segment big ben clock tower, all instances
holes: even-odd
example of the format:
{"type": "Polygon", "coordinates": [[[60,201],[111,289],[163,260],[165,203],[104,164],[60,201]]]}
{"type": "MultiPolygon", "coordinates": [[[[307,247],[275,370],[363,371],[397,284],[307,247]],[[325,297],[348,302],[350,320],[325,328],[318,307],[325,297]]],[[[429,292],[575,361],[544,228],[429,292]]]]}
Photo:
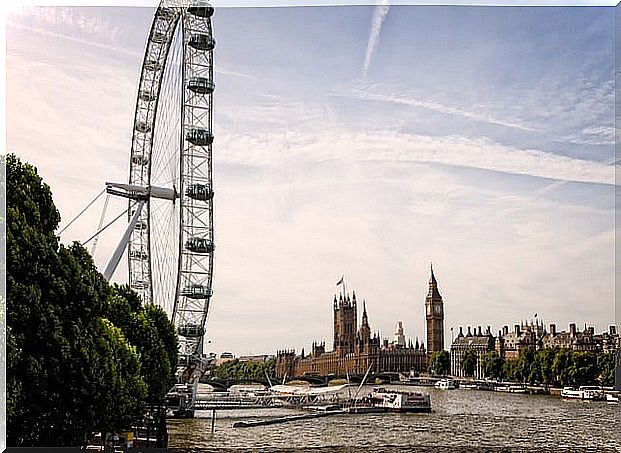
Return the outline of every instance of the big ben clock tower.
{"type": "Polygon", "coordinates": [[[429,287],[425,302],[427,333],[427,352],[429,357],[433,353],[444,349],[444,334],[443,323],[444,319],[443,302],[442,297],[438,291],[437,282],[434,275],[432,265],[431,268],[431,276],[429,282],[429,287]]]}

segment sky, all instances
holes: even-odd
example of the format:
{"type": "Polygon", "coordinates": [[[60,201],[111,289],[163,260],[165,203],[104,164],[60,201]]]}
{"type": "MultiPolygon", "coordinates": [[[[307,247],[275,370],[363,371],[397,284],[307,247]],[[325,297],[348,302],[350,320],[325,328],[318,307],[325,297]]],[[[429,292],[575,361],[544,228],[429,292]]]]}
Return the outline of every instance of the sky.
{"type": "MultiPolygon", "coordinates": [[[[213,21],[216,39],[214,113],[215,262],[213,298],[208,321],[208,350],[250,354],[272,353],[281,348],[308,348],[314,340],[332,344],[332,299],[341,289],[334,284],[344,275],[347,289],[366,302],[371,329],[392,340],[397,321],[402,321],[407,338],[425,340],[424,305],[431,261],[445,305],[445,345],[450,344],[451,327],[489,325],[495,330],[535,316],[564,330],[570,322],[593,325],[601,332],[614,322],[614,8],[543,8],[380,5],[374,6],[262,8],[217,8],[213,21]]],[[[19,7],[7,13],[7,149],[36,166],[52,190],[64,226],[111,181],[127,181],[136,94],[143,53],[154,10],[146,7],[19,7]]],[[[60,237],[64,243],[87,240],[96,230],[103,207],[103,197],[60,237]]],[[[124,228],[117,224],[100,237],[95,252],[96,264],[103,269],[124,228]]],[[[120,200],[109,201],[108,221],[127,206],[120,200]]],[[[128,274],[123,262],[113,279],[122,283],[128,274]]]]}

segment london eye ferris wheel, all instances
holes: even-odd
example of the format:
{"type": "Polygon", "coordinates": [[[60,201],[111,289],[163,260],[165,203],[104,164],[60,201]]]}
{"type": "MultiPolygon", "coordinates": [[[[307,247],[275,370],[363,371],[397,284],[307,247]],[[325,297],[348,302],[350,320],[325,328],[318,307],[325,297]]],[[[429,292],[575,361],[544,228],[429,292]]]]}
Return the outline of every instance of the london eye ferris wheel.
{"type": "Polygon", "coordinates": [[[179,339],[179,356],[189,367],[192,357],[200,356],[212,291],[214,243],[213,224],[212,142],[213,106],[213,50],[215,46],[210,20],[215,8],[204,2],[193,2],[190,6],[163,0],[156,10],[147,43],[138,86],[134,119],[128,184],[106,183],[108,193],[128,198],[128,229],[103,274],[111,278],[123,254],[127,249],[129,285],[140,294],[143,303],[152,303],[165,308],[175,326],[179,339]]]}

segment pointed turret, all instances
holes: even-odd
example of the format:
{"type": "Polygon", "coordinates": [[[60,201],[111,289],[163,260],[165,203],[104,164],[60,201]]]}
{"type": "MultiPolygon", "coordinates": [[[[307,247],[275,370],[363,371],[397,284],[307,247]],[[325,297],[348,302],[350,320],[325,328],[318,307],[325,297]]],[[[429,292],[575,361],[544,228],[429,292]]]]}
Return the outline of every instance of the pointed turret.
{"type": "Polygon", "coordinates": [[[371,337],[371,332],[370,327],[368,321],[368,317],[366,309],[366,302],[367,301],[363,300],[363,309],[362,320],[361,325],[359,331],[359,335],[362,341],[366,343],[371,337]]]}

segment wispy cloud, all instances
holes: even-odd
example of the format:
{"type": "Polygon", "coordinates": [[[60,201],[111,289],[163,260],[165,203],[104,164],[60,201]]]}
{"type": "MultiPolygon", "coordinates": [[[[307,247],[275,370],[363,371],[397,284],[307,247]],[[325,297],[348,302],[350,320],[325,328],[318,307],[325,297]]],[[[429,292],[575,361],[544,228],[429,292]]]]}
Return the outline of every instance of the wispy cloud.
{"type": "Polygon", "coordinates": [[[355,99],[376,102],[383,102],[426,109],[445,114],[483,122],[487,123],[525,131],[535,131],[536,129],[522,123],[514,121],[510,121],[497,118],[490,114],[468,110],[460,107],[452,106],[432,101],[418,99],[407,93],[400,94],[392,93],[385,93],[374,91],[373,85],[367,84],[360,84],[347,91],[333,92],[334,96],[346,96],[355,99]]]}
{"type": "Polygon", "coordinates": [[[615,145],[615,128],[611,126],[590,126],[583,129],[580,134],[576,134],[565,137],[557,141],[581,145],[615,145]]]}
{"type": "Polygon", "coordinates": [[[117,46],[103,43],[80,37],[68,35],[67,34],[44,29],[45,28],[31,26],[18,23],[13,21],[7,20],[7,27],[10,27],[24,31],[35,33],[45,37],[60,39],[86,45],[134,57],[138,57],[143,54],[127,49],[121,46],[117,46]]]}
{"type": "Polygon", "coordinates": [[[380,4],[376,6],[373,17],[363,66],[363,78],[366,79],[371,61],[378,45],[383,23],[388,13],[390,8],[388,0],[381,0],[380,4]]]}
{"type": "Polygon", "coordinates": [[[290,159],[319,162],[330,160],[353,161],[381,161],[431,163],[465,167],[565,181],[575,181],[602,184],[615,184],[614,167],[608,162],[596,162],[559,155],[536,149],[523,149],[500,144],[486,138],[472,138],[461,136],[440,137],[400,133],[391,131],[357,132],[344,132],[331,129],[326,124],[324,129],[313,131],[297,129],[242,134],[223,130],[219,137],[220,159],[233,164],[248,164],[260,166],[270,166],[274,161],[274,152],[286,161],[290,159]],[[247,149],[253,149],[252,156],[248,156],[247,149]]]}

